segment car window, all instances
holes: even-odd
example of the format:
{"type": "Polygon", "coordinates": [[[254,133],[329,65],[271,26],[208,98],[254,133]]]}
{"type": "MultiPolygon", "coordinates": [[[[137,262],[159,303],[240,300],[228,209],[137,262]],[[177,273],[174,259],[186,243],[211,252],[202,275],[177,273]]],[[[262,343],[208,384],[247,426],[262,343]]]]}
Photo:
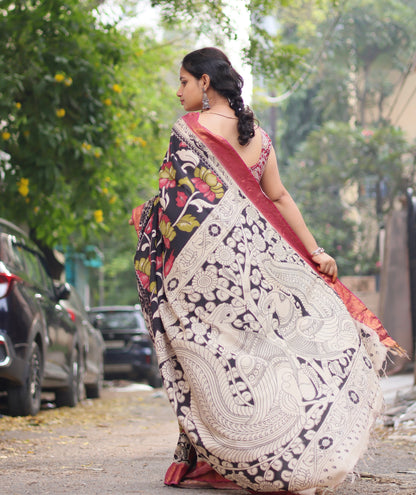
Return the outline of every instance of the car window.
{"type": "Polygon", "coordinates": [[[22,250],[24,249],[16,240],[15,236],[8,236],[7,248],[5,251],[5,262],[9,265],[10,269],[18,273],[25,272],[25,265],[22,250]]]}
{"type": "Polygon", "coordinates": [[[136,311],[111,311],[99,312],[95,314],[94,319],[99,329],[104,330],[108,330],[115,329],[124,330],[140,328],[144,329],[143,317],[141,315],[139,311],[135,310],[136,311]]]}
{"type": "Polygon", "coordinates": [[[39,265],[41,274],[44,281],[44,286],[51,294],[55,295],[55,290],[52,279],[45,267],[44,260],[36,256],[38,260],[39,265]]]}
{"type": "Polygon", "coordinates": [[[40,287],[44,287],[44,282],[38,258],[33,252],[23,247],[21,253],[25,261],[26,273],[28,278],[35,286],[40,287]]]}
{"type": "Polygon", "coordinates": [[[42,288],[47,290],[53,295],[53,283],[46,271],[40,258],[38,254],[25,246],[19,246],[16,242],[16,247],[20,247],[20,254],[24,260],[26,276],[36,287],[42,288]]]}

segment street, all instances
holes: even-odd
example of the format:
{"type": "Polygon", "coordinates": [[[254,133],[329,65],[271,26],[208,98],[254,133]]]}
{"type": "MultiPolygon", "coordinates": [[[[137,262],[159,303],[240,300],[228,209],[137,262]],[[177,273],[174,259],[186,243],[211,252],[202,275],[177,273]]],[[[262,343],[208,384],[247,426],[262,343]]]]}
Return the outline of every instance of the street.
{"type": "MultiPolygon", "coordinates": [[[[38,416],[13,418],[6,416],[0,417],[0,493],[6,495],[68,494],[93,495],[99,494],[172,495],[179,491],[162,485],[164,474],[172,459],[177,437],[176,421],[163,390],[130,382],[107,382],[101,399],[84,401],[75,408],[56,408],[46,400],[38,416]]],[[[416,495],[416,420],[412,414],[416,401],[411,399],[413,375],[397,375],[382,380],[388,410],[393,411],[391,418],[378,421],[369,451],[356,469],[361,476],[352,483],[352,478],[347,479],[337,490],[324,492],[339,495],[377,494],[400,495],[416,495]]],[[[187,489],[184,495],[194,495],[215,493],[219,495],[230,493],[222,490],[187,489]]],[[[245,490],[237,490],[236,495],[247,495],[245,490]]]]}

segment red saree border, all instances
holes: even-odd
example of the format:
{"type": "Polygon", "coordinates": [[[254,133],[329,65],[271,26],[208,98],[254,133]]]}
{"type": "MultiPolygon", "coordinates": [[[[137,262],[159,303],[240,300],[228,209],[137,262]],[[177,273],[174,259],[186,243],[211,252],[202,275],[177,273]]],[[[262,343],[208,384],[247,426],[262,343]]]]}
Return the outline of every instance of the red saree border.
{"type": "Polygon", "coordinates": [[[167,472],[165,477],[164,484],[170,486],[176,486],[186,488],[211,488],[227,490],[241,490],[242,488],[235,483],[225,478],[218,473],[205,461],[198,461],[193,468],[189,468],[189,465],[182,463],[172,463],[167,472]]]}
{"type": "Polygon", "coordinates": [[[276,230],[318,274],[330,286],[338,293],[353,318],[376,331],[381,342],[387,347],[394,348],[400,350],[398,344],[390,337],[380,321],[373,312],[368,309],[362,301],[337,279],[334,284],[329,277],[320,273],[316,265],[311,259],[303,244],[288,224],[274,204],[264,193],[247,166],[237,152],[226,139],[212,133],[199,123],[199,113],[189,113],[182,117],[184,121],[192,131],[213,153],[248,198],[276,230]]]}

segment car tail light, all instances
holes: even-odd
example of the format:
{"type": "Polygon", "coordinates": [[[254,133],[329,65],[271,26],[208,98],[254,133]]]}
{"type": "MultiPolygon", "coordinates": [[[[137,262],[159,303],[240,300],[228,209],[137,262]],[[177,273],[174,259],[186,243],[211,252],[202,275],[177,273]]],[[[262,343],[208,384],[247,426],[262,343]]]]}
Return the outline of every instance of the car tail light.
{"type": "Polygon", "coordinates": [[[75,317],[76,319],[75,315],[74,311],[73,311],[70,309],[66,308],[67,313],[68,312],[70,318],[74,323],[75,321],[75,317]]]}
{"type": "Polygon", "coordinates": [[[17,281],[21,280],[18,276],[11,274],[11,275],[3,273],[0,273],[0,298],[6,297],[8,294],[14,282],[17,281]]]}

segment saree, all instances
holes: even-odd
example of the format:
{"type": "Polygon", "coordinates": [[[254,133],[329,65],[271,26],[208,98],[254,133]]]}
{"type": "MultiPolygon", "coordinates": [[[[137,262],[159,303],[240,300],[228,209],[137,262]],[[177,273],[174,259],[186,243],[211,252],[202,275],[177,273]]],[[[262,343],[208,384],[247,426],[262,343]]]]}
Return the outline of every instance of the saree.
{"type": "Polygon", "coordinates": [[[159,194],[134,211],[133,216],[138,235],[138,243],[134,261],[140,302],[157,355],[165,390],[178,419],[180,433],[174,459],[165,477],[166,485],[195,486],[205,481],[211,487],[244,489],[260,493],[300,492],[322,487],[336,487],[351,472],[366,447],[372,426],[383,405],[378,376],[388,350],[397,347],[374,314],[338,280],[334,283],[319,273],[302,244],[271,201],[266,197],[250,170],[229,143],[200,125],[197,114],[187,114],[173,125],[168,150],[159,173],[159,194]]]}

